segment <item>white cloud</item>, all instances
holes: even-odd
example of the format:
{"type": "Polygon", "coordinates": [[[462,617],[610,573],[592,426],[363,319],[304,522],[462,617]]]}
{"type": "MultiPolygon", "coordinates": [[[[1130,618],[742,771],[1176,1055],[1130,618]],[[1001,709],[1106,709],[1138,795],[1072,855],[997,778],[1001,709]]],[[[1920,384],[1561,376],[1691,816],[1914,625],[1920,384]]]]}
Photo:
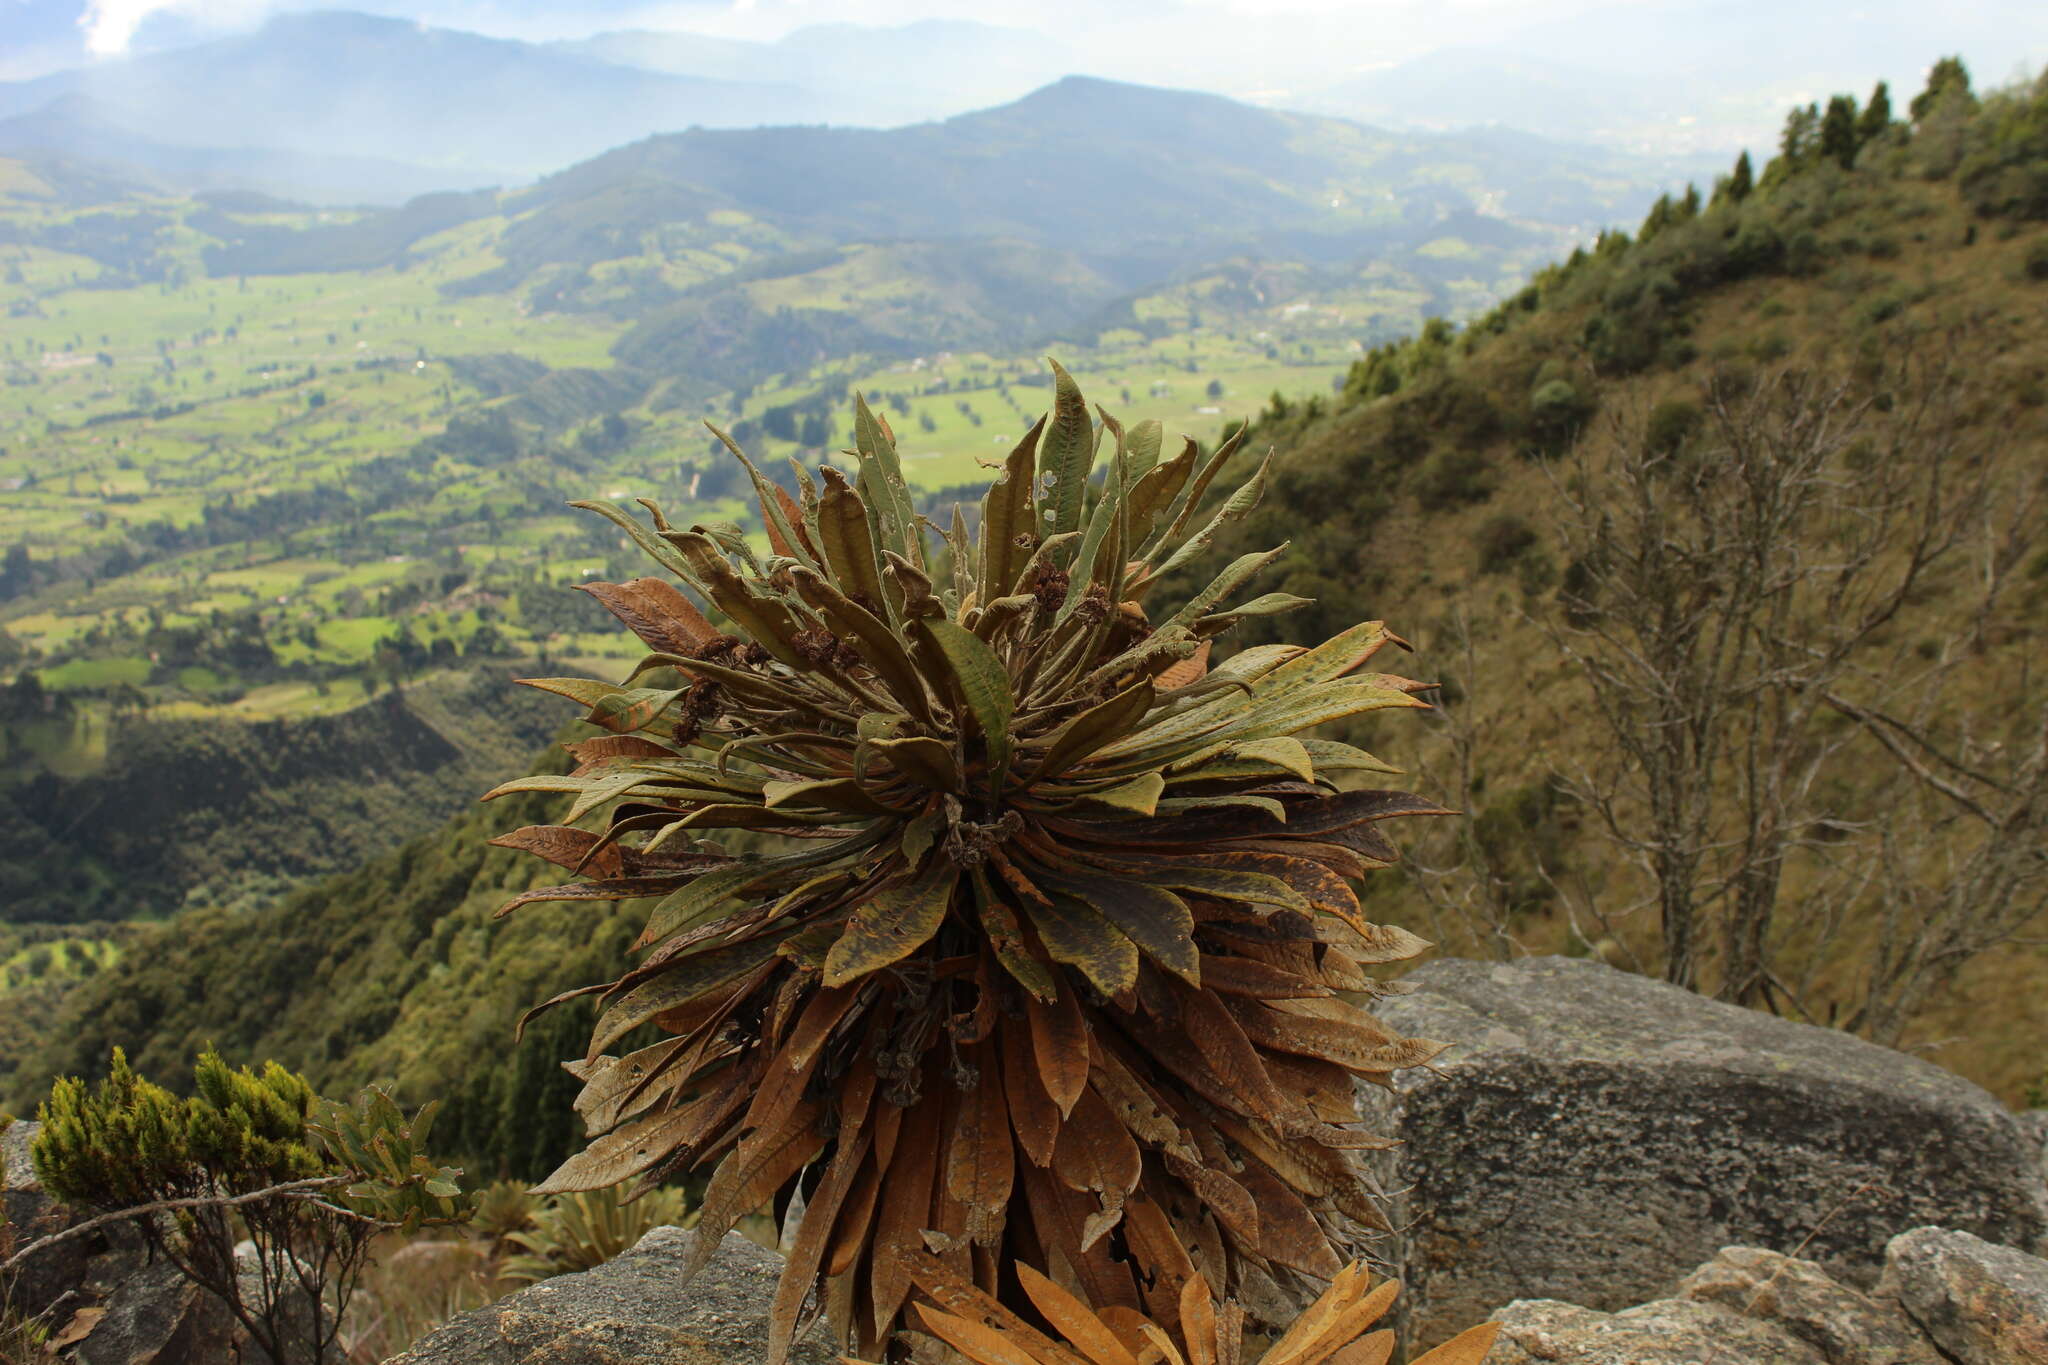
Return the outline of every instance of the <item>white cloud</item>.
{"type": "Polygon", "coordinates": [[[126,52],[136,32],[151,15],[159,13],[175,14],[204,29],[230,29],[245,26],[260,19],[272,6],[267,0],[90,0],[78,20],[89,52],[98,57],[118,56],[126,52]]]}

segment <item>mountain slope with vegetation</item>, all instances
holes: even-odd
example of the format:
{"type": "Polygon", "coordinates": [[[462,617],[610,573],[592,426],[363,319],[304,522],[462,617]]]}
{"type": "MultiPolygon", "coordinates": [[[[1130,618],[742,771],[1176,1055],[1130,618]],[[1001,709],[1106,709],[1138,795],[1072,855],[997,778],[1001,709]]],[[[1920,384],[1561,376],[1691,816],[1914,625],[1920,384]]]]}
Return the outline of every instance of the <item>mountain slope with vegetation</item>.
{"type": "MultiPolygon", "coordinates": [[[[1252,439],[1278,448],[1266,501],[1211,556],[1292,541],[1265,587],[1322,600],[1294,616],[1252,619],[1233,643],[1322,636],[1333,619],[1382,614],[1417,645],[1416,674],[1442,680],[1444,704],[1427,738],[1387,749],[1417,787],[1469,812],[1418,842],[1409,880],[1376,889],[1370,912],[1467,954],[1591,953],[1731,998],[1918,1049],[2020,1102],[2044,1082],[2036,1041],[2048,1027],[2048,951],[2038,946],[2048,769],[2038,648],[2048,584],[2040,511],[2048,488],[2048,85],[1978,98],[1955,67],[1905,109],[1849,99],[1792,115],[1780,155],[1759,171],[1747,158],[1708,193],[1668,197],[1635,233],[1610,233],[1463,330],[1442,322],[1360,359],[1335,399],[1269,404],[1252,439]],[[1785,517],[1759,520],[1732,471],[1751,471],[1785,517]],[[1655,773],[1651,739],[1691,726],[1677,758],[1655,773]],[[1649,679],[1627,671],[1623,645],[1667,670],[1649,679]],[[1712,626],[1741,647],[1695,649],[1712,626]],[[1657,687],[1696,709],[1658,710],[1657,687]],[[1697,822],[1668,823],[1672,793],[1697,822]],[[1746,545],[1765,576],[1736,574],[1746,545]]],[[[553,1060],[580,1050],[582,1016],[564,1008],[516,1048],[509,1032],[521,1009],[624,952],[631,913],[535,906],[505,926],[488,915],[537,875],[486,837],[558,813],[540,796],[476,812],[368,867],[246,916],[189,914],[83,986],[13,1085],[19,1103],[60,1070],[95,1070],[117,1042],[161,1072],[206,1037],[231,1054],[274,1054],[332,1089],[395,1073],[408,1096],[447,1095],[462,1149],[512,1171],[538,1171],[565,1107],[553,1060]]]]}
{"type": "Polygon", "coordinates": [[[1278,446],[1273,493],[1225,548],[1295,541],[1275,588],[1333,602],[1278,623],[1290,637],[1371,603],[1415,632],[1422,669],[1446,682],[1440,725],[1406,759],[1471,820],[1435,831],[1416,862],[1433,935],[1459,953],[1589,952],[1741,1002],[1921,1049],[2019,1102],[2048,1086],[2037,1044],[2048,1027],[2048,702],[2039,668],[2048,568],[2048,82],[1976,97],[1959,63],[1943,62],[1908,107],[1892,110],[1888,91],[1793,110],[1777,157],[1759,171],[1746,157],[1708,193],[1666,198],[1634,234],[1610,233],[1462,332],[1435,326],[1360,363],[1329,413],[1268,412],[1257,434],[1278,446]]]}

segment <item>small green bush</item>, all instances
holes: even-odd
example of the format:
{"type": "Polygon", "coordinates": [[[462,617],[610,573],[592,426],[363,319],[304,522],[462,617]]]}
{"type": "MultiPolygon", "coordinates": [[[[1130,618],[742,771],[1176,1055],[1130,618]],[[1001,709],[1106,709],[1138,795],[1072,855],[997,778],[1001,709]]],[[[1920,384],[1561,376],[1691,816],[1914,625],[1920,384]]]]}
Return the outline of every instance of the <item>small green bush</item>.
{"type": "Polygon", "coordinates": [[[1464,504],[1483,501],[1491,495],[1495,482],[1490,462],[1478,451],[1460,448],[1450,448],[1434,452],[1418,469],[1415,480],[1415,492],[1424,511],[1442,511],[1464,504]]]}
{"type": "Polygon", "coordinates": [[[1653,408],[1645,425],[1644,439],[1646,448],[1652,453],[1660,456],[1674,454],[1703,424],[1704,414],[1698,403],[1683,397],[1671,397],[1659,401],[1653,408]]]}
{"type": "Polygon", "coordinates": [[[1511,513],[1501,513],[1488,518],[1480,527],[1475,538],[1478,554],[1478,569],[1483,574],[1494,574],[1509,571],[1538,542],[1536,533],[1523,518],[1511,513]]]}
{"type": "Polygon", "coordinates": [[[1569,444],[1595,410],[1595,402],[1567,380],[1557,379],[1542,384],[1530,395],[1530,429],[1537,442],[1547,450],[1560,449],[1569,444]]]}
{"type": "Polygon", "coordinates": [[[2048,281],[2048,235],[2035,239],[2028,247],[2023,258],[2023,269],[2027,278],[2036,281],[2048,281]]]}

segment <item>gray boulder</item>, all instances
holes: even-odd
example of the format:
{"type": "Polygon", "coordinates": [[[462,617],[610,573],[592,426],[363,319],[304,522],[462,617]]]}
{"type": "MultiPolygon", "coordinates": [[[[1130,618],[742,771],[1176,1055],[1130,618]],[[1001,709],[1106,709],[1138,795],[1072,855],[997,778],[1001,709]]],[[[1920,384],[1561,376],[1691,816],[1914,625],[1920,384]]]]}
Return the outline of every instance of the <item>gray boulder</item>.
{"type": "Polygon", "coordinates": [[[1487,1365],[1703,1365],[1833,1365],[1825,1357],[1783,1330],[1714,1304],[1688,1300],[1664,1300],[1609,1314],[1554,1300],[1526,1300],[1513,1303],[1494,1315],[1504,1326],[1487,1358],[1487,1365]]]}
{"type": "Polygon", "coordinates": [[[1412,1346],[1432,1345],[1506,1301],[1543,1296],[1610,1312],[1673,1292],[1679,1277],[1731,1244],[1802,1250],[1836,1278],[1868,1288],[1894,1234],[1933,1222],[2030,1249],[2048,1235],[2048,1196],[2036,1146],[1990,1094],[1938,1066],[1834,1032],[1716,1002],[1584,959],[1544,958],[1501,964],[1442,959],[1406,977],[1414,991],[1380,1002],[1376,1012],[1402,1032],[1454,1043],[1435,1068],[1400,1074],[1393,1092],[1362,1088],[1368,1119],[1404,1145],[1382,1155],[1380,1176],[1395,1196],[1395,1235],[1379,1250],[1403,1282],[1403,1331],[1412,1346]]]}
{"type": "MultiPolygon", "coordinates": [[[[23,1316],[42,1319],[60,1359],[84,1365],[203,1365],[234,1359],[239,1329],[224,1305],[184,1279],[171,1264],[148,1257],[141,1236],[127,1224],[111,1224],[59,1244],[29,1259],[7,1287],[9,1307],[23,1316]]],[[[0,1132],[0,1193],[7,1219],[0,1246],[12,1235],[18,1245],[73,1225],[73,1211],[50,1198],[34,1175],[29,1150],[40,1125],[18,1120],[0,1132]]],[[[241,1358],[252,1365],[257,1354],[245,1347],[241,1358]]]]}
{"type": "Polygon", "coordinates": [[[1879,1288],[1869,1296],[1832,1279],[1817,1264],[1754,1248],[1729,1247],[1684,1279],[1680,1296],[1610,1313],[1552,1300],[1516,1301],[1493,1315],[1503,1326],[1487,1365],[1846,1365],[2040,1365],[2048,1360],[2048,1262],[1956,1232],[1923,1227],[1893,1239],[1879,1288]]]}
{"type": "MultiPolygon", "coordinates": [[[[728,1235],[713,1260],[687,1288],[678,1289],[681,1267],[695,1233],[657,1227],[628,1253],[591,1271],[552,1278],[450,1320],[386,1365],[734,1365],[765,1360],[768,1310],[783,1260],[735,1234],[728,1235]]],[[[798,1341],[791,1354],[794,1365],[830,1365],[837,1357],[818,1332],[798,1341]]]]}
{"type": "Polygon", "coordinates": [[[2048,1179],[2048,1109],[2032,1109],[2019,1114],[2019,1121],[2022,1128],[2036,1145],[2040,1156],[2044,1179],[2048,1179]]]}
{"type": "Polygon", "coordinates": [[[1945,1365],[1941,1356],[1890,1298],[1868,1296],[1833,1279],[1815,1263],[1756,1248],[1729,1247],[1679,1282],[1679,1298],[1717,1305],[1748,1318],[1774,1326],[1819,1354],[1830,1365],[1945,1365]]]}
{"type": "MultiPolygon", "coordinates": [[[[73,1223],[69,1210],[46,1195],[35,1175],[29,1150],[40,1125],[19,1119],[0,1129],[0,1242],[0,1260],[27,1243],[62,1230],[73,1223]]],[[[5,1291],[7,1306],[23,1317],[34,1318],[49,1314],[60,1301],[78,1288],[84,1278],[94,1238],[84,1235],[31,1256],[0,1289],[5,1291]]]]}
{"type": "MultiPolygon", "coordinates": [[[[188,1365],[236,1360],[235,1344],[242,1333],[222,1302],[183,1278],[174,1266],[161,1259],[124,1266],[98,1306],[81,1309],[69,1324],[54,1324],[69,1343],[61,1358],[82,1365],[188,1365]]],[[[268,1359],[244,1344],[242,1362],[268,1359]]]]}
{"type": "Polygon", "coordinates": [[[1891,1241],[1879,1293],[1893,1297],[1954,1365],[2040,1365],[2048,1360],[2048,1262],[1955,1230],[1929,1227],[1912,1230],[1891,1241]]]}

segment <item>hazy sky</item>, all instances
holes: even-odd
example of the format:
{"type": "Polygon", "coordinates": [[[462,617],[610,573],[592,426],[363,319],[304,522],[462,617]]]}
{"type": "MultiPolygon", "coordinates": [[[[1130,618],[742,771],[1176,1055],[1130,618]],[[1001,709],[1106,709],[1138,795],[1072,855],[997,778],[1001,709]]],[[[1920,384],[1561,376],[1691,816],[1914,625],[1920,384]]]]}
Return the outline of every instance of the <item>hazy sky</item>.
{"type": "Polygon", "coordinates": [[[330,0],[318,7],[300,0],[91,0],[80,9],[75,0],[5,0],[11,5],[73,13],[89,49],[104,56],[122,52],[150,16],[176,17],[198,28],[227,30],[246,26],[276,8],[357,8],[414,15],[429,23],[521,38],[576,37],[604,28],[672,28],[768,40],[805,25],[834,22],[893,25],[924,19],[964,19],[1077,36],[1133,26],[1171,23],[1182,39],[1199,39],[1203,46],[1265,45],[1269,35],[1302,32],[1301,21],[1317,32],[1338,25],[1354,37],[1371,33],[1373,47],[1385,52],[1407,51],[1595,8],[1584,0],[1279,0],[1137,0],[1133,3],[1087,3],[1083,0],[982,0],[966,4],[926,0],[662,0],[641,4],[549,4],[515,0],[433,0],[416,4],[330,0]]]}
{"type": "Polygon", "coordinates": [[[1963,53],[1982,85],[2000,84],[2048,59],[2048,0],[1587,0],[922,0],[322,0],[0,0],[0,80],[248,29],[283,9],[358,9],[502,37],[544,41],[628,28],[676,30],[768,41],[805,26],[836,22],[888,26],[935,19],[971,20],[1030,32],[1031,66],[1218,93],[1388,122],[1434,126],[1493,121],[1577,135],[1542,115],[1548,109],[1605,105],[1579,122],[1670,132],[1697,122],[1700,148],[1767,142],[1785,106],[1888,78],[1896,88],[1915,88],[1935,56],[1963,53]],[[1410,64],[1372,100],[1342,93],[1345,83],[1410,64]],[[1433,75],[1456,49],[1461,76],[1433,75]]]}

